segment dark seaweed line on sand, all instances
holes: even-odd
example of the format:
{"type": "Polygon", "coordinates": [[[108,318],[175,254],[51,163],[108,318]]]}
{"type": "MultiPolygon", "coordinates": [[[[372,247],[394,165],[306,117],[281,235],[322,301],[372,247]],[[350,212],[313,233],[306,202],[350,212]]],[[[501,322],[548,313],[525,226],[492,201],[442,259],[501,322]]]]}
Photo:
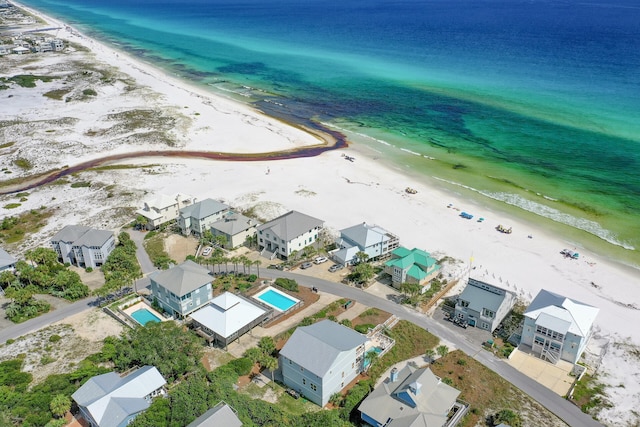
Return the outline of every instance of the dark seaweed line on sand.
{"type": "Polygon", "coordinates": [[[0,190],[0,195],[10,194],[28,190],[47,184],[66,176],[100,166],[110,162],[136,158],[155,157],[201,159],[205,159],[217,161],[235,161],[242,162],[283,160],[317,156],[325,152],[347,147],[346,137],[337,132],[330,133],[336,139],[335,144],[329,145],[305,147],[293,150],[275,152],[269,153],[241,154],[215,152],[197,151],[159,150],[116,154],[88,161],[63,169],[53,171],[31,181],[26,177],[23,184],[16,184],[15,188],[0,190]]]}

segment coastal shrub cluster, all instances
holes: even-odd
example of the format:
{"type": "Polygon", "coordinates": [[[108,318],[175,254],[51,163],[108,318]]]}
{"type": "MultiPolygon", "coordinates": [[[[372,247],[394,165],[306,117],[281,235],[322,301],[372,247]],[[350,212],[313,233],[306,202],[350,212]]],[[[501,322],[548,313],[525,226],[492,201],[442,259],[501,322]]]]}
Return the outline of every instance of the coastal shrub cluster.
{"type": "Polygon", "coordinates": [[[170,258],[169,254],[165,251],[164,246],[163,238],[161,234],[156,234],[150,238],[146,238],[143,244],[145,249],[154,265],[158,268],[165,270],[169,268],[171,264],[176,264],[176,262],[170,258]]]}
{"type": "Polygon", "coordinates": [[[20,168],[25,170],[29,170],[33,168],[33,165],[30,160],[23,158],[18,158],[13,161],[14,165],[15,165],[20,168]]]}
{"type": "Polygon", "coordinates": [[[298,284],[295,280],[286,278],[277,278],[274,283],[278,286],[286,290],[293,292],[297,292],[299,291],[298,284]]]}
{"type": "Polygon", "coordinates": [[[129,285],[135,280],[142,276],[142,272],[136,257],[136,244],[131,239],[129,234],[125,232],[121,232],[118,236],[118,244],[114,250],[110,253],[102,268],[105,278],[105,284],[94,292],[96,295],[105,296],[129,285]]]}

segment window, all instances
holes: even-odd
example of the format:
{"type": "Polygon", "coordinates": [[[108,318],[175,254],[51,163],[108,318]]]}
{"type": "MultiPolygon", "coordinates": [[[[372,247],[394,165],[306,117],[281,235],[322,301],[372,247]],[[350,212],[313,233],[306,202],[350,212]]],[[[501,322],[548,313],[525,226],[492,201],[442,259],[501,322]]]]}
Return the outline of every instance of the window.
{"type": "Polygon", "coordinates": [[[469,302],[462,300],[458,300],[460,306],[465,307],[465,308],[469,306],[469,302]]]}
{"type": "Polygon", "coordinates": [[[488,329],[489,327],[489,325],[488,324],[483,322],[482,324],[482,328],[484,329],[488,329]]]}
{"type": "Polygon", "coordinates": [[[352,362],[352,370],[355,366],[355,362],[352,362]]]}
{"type": "Polygon", "coordinates": [[[317,386],[314,384],[310,384],[310,388],[314,391],[317,391],[317,386]]]}
{"type": "Polygon", "coordinates": [[[304,377],[302,380],[302,384],[305,385],[306,385],[306,380],[304,377]]]}
{"type": "Polygon", "coordinates": [[[344,388],[344,382],[341,383],[341,388],[344,388]]]}
{"type": "Polygon", "coordinates": [[[493,318],[495,315],[496,314],[492,311],[485,308],[483,310],[483,315],[484,317],[493,318]]]}

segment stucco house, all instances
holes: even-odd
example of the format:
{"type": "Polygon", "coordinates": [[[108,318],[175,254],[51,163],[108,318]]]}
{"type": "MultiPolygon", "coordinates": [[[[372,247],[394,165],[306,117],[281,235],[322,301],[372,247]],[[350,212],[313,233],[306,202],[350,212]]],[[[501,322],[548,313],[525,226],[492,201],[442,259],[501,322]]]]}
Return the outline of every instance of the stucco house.
{"type": "Polygon", "coordinates": [[[392,276],[392,285],[397,288],[404,283],[416,283],[423,286],[423,292],[429,287],[425,286],[438,275],[440,268],[435,259],[430,256],[428,252],[415,248],[411,250],[403,247],[400,247],[391,252],[391,259],[385,263],[384,272],[392,276]]]}
{"type": "Polygon", "coordinates": [[[189,260],[168,270],[156,272],[150,275],[151,287],[151,293],[155,302],[167,312],[177,317],[185,317],[190,313],[207,304],[212,298],[212,277],[207,269],[189,260]]]}
{"type": "Polygon", "coordinates": [[[182,234],[187,235],[194,234],[201,237],[205,230],[209,229],[212,224],[222,219],[226,213],[230,211],[230,206],[218,201],[209,198],[180,209],[178,219],[178,224],[181,230],[182,234]]]}
{"type": "Polygon", "coordinates": [[[297,391],[316,404],[323,406],[327,404],[332,394],[339,392],[362,372],[364,365],[365,344],[368,340],[367,337],[345,326],[329,320],[324,320],[308,326],[297,328],[280,352],[280,364],[284,383],[289,387],[297,391]]]}
{"type": "Polygon", "coordinates": [[[399,247],[399,238],[395,235],[376,225],[370,225],[362,223],[340,230],[340,236],[336,242],[338,249],[330,255],[336,263],[344,265],[353,264],[357,252],[365,252],[371,260],[386,256],[399,247]]]}
{"type": "Polygon", "coordinates": [[[0,272],[7,271],[14,271],[17,260],[2,248],[0,248],[0,272]]]}
{"type": "Polygon", "coordinates": [[[233,211],[228,211],[221,219],[211,224],[210,228],[213,236],[225,236],[227,243],[226,248],[234,248],[240,246],[245,243],[248,237],[255,237],[259,223],[255,220],[233,211]]]}
{"type": "Polygon", "coordinates": [[[259,250],[262,251],[262,255],[270,258],[274,257],[278,257],[282,259],[288,259],[292,252],[301,250],[317,241],[321,230],[324,224],[322,220],[310,216],[296,211],[291,211],[283,215],[257,227],[257,233],[259,250]]]}
{"type": "Polygon", "coordinates": [[[191,204],[192,201],[190,197],[178,194],[174,198],[163,194],[159,194],[154,197],[143,202],[144,203],[143,208],[136,211],[136,214],[145,217],[147,221],[146,229],[153,230],[166,223],[176,220],[178,217],[180,209],[191,204]]]}
{"type": "Polygon", "coordinates": [[[226,292],[214,298],[206,305],[190,314],[195,330],[212,345],[218,345],[225,347],[232,342],[270,318],[273,310],[267,306],[263,306],[239,295],[226,292]]]}
{"type": "Polygon", "coordinates": [[[123,427],[127,425],[140,413],[149,407],[153,397],[165,395],[164,388],[166,381],[154,366],[144,366],[122,377],[114,372],[99,375],[91,378],[72,395],[73,400],[77,403],[81,414],[91,427],[123,427]]]}
{"type": "Polygon", "coordinates": [[[521,344],[530,347],[532,353],[553,363],[561,359],[574,364],[578,362],[588,343],[593,333],[593,324],[600,309],[543,289],[542,289],[533,300],[524,314],[524,324],[521,337],[521,344]]]}
{"type": "Polygon", "coordinates": [[[442,427],[447,423],[448,413],[455,404],[460,391],[443,382],[427,368],[417,369],[407,365],[402,370],[392,369],[390,375],[365,398],[358,408],[361,413],[362,420],[370,426],[379,427],[442,427]]]}
{"type": "Polygon", "coordinates": [[[230,406],[224,402],[220,402],[214,407],[210,409],[191,423],[186,426],[189,427],[242,427],[242,422],[238,417],[236,411],[230,406]]]}
{"type": "Polygon", "coordinates": [[[106,230],[98,230],[90,227],[78,225],[67,225],[52,237],[50,243],[52,248],[58,255],[59,261],[85,268],[95,268],[103,265],[109,255],[115,248],[115,237],[113,232],[106,230]]]}
{"type": "Polygon", "coordinates": [[[516,301],[516,295],[513,293],[504,289],[470,277],[466,286],[456,300],[455,311],[454,313],[455,317],[472,326],[492,332],[495,330],[513,307],[516,301]]]}

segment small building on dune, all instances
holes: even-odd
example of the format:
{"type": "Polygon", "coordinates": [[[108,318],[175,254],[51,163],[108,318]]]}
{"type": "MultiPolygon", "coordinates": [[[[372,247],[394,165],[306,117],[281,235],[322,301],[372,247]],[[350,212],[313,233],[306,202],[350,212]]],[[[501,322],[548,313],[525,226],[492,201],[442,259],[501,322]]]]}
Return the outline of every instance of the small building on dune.
{"type": "Polygon", "coordinates": [[[196,331],[212,345],[226,346],[270,318],[274,310],[264,305],[259,305],[241,296],[226,292],[211,300],[207,305],[190,314],[190,318],[196,331]]]}

